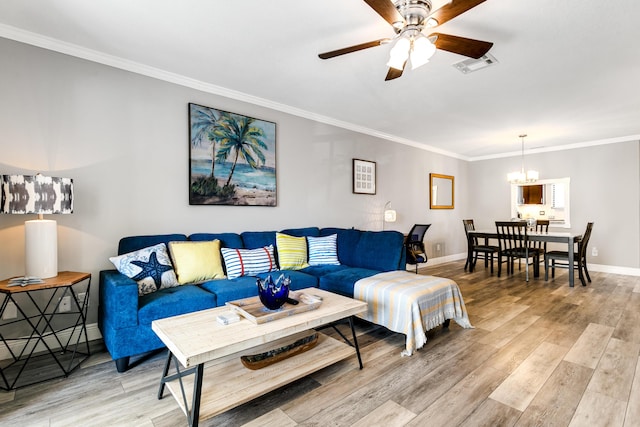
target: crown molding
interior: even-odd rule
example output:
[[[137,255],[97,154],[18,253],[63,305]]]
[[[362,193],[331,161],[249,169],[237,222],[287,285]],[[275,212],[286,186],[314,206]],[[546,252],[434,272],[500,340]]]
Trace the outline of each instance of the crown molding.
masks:
[[[467,161],[467,157],[418,142],[368,128],[273,101],[191,78],[185,76],[91,49],[3,24],[0,24],[0,37],[27,44],[82,59],[120,69],[159,80],[208,93],[217,95],[267,108],[340,128],[410,146],[427,151]]]
[[[469,162],[479,161],[518,156],[522,155],[521,151],[474,157],[469,157],[412,140],[404,138],[298,108],[191,78],[178,74],[112,55],[4,24],[0,24],[0,37],[23,43],[130,72],[211,94],[217,95],[263,107],[362,134],[409,146],[426,151]],[[640,141],[640,135],[626,136],[530,150],[524,152],[528,154],[562,151],[621,142]]]
[[[571,150],[590,147],[618,143],[640,141],[640,134],[611,138],[562,145],[550,147],[530,149],[523,152],[526,154],[535,154]],[[514,151],[512,152],[467,158],[469,162],[488,160],[511,157],[518,157],[522,155],[522,151]]]

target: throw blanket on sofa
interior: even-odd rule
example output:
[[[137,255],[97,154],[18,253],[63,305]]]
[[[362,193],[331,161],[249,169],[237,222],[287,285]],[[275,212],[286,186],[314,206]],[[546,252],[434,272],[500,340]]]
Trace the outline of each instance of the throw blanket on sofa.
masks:
[[[406,334],[406,348],[401,354],[411,356],[414,350],[422,348],[427,341],[426,331],[432,329],[441,324],[447,319],[454,319],[462,328],[473,328],[469,321],[468,316],[460,290],[456,282],[449,279],[439,277],[418,275],[404,271],[391,271],[377,274],[357,281],[354,290],[354,298],[368,303],[368,311],[360,316],[364,319],[383,326],[395,332]]]

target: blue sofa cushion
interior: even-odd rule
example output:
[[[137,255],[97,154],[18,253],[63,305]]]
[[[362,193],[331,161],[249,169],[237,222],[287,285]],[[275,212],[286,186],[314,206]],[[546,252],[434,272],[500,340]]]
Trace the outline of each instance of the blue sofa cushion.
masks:
[[[260,273],[255,277],[251,276],[245,276],[229,280],[215,280],[206,282],[199,285],[202,288],[217,295],[217,302],[218,306],[225,305],[227,302],[256,296],[258,294],[256,277],[264,278],[271,274],[274,281],[283,273],[291,278],[290,290],[297,290],[305,288],[318,286],[318,280],[316,277],[296,271],[277,271],[270,273]]]
[[[336,293],[348,297],[353,298],[353,293],[355,282],[365,277],[368,277],[379,273],[379,271],[363,268],[352,267],[333,272],[320,277],[319,282],[319,286],[321,289]]]
[[[140,324],[148,325],[154,320],[215,307],[216,307],[216,295],[206,291],[195,285],[184,285],[176,287],[165,289],[139,297],[138,320]]]
[[[221,247],[231,248],[235,248],[240,249],[244,247],[242,239],[240,235],[235,233],[197,233],[195,234],[191,234],[188,239],[192,241],[207,241],[220,240],[221,244]]]
[[[241,233],[242,240],[246,249],[254,249],[271,245],[276,246],[276,231],[248,231]],[[281,233],[282,233],[297,237],[312,236],[317,237],[319,234],[319,229],[316,227],[305,227],[307,228],[288,229],[282,230]]]
[[[257,295],[257,289],[256,278],[251,276],[244,276],[233,279],[213,280],[197,285],[201,288],[216,295],[217,297],[217,306],[223,306],[227,302],[250,297]]]
[[[345,264],[349,266],[358,266],[355,256],[356,256],[356,248],[363,232],[355,229],[329,228],[323,228],[320,232],[321,236],[327,236],[333,234],[337,234],[337,246],[338,258],[341,264]]]
[[[307,227],[303,228],[287,229],[280,231],[281,233],[297,237],[308,237],[306,236],[318,237],[320,232],[319,227]]]
[[[255,232],[242,232],[241,234],[242,240],[244,244],[244,248],[249,249],[255,249],[265,247],[272,245],[275,249],[276,245],[276,240],[275,231],[259,231]]]
[[[361,233],[360,238],[355,248],[353,256],[353,264],[348,265],[381,271],[393,271],[399,268],[403,248],[404,236],[400,233],[396,231],[390,231],[376,232],[366,231]],[[394,252],[387,248],[397,248]]]
[[[317,266],[310,266],[300,271],[306,274],[311,275],[318,277],[334,272],[350,268],[345,265],[319,265]]]
[[[186,235],[182,234],[167,234],[165,235],[151,235],[133,236],[122,238],[119,242],[118,255],[136,251],[148,247],[163,243],[167,244],[171,241],[186,241],[187,239]]]

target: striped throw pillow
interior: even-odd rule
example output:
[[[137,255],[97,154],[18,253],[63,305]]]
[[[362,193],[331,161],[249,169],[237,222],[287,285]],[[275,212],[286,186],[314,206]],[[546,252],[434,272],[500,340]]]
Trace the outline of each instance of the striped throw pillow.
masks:
[[[340,265],[340,264],[337,254],[337,234],[333,234],[325,237],[314,237],[308,236],[307,238],[309,249],[309,264],[313,266],[318,265]]]
[[[223,256],[227,272],[227,278],[232,279],[243,276],[252,276],[261,273],[275,271],[277,270],[274,254],[273,244],[259,249],[243,249],[221,248],[221,252]]]
[[[297,270],[305,268],[309,266],[307,262],[307,242],[305,237],[296,237],[281,233],[276,233],[276,241],[278,256],[278,263],[281,270]]]

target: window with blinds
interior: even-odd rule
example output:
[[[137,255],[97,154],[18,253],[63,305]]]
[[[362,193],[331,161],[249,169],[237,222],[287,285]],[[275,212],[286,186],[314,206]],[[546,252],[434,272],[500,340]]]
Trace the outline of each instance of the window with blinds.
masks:
[[[565,188],[564,183],[552,183],[551,186],[551,190],[552,200],[551,207],[555,209],[564,209],[565,205]]]

